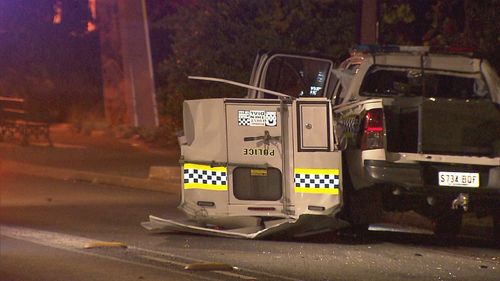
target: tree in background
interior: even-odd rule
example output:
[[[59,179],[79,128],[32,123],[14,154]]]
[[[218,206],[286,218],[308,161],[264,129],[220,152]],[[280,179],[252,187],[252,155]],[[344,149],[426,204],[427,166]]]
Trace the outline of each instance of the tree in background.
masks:
[[[358,0],[345,1],[293,0],[261,0],[247,1],[243,0],[225,1],[191,0],[187,1],[173,0],[166,3],[150,4],[156,7],[152,15],[154,35],[163,37],[164,47],[163,56],[158,56],[161,60],[156,67],[160,114],[179,121],[182,113],[181,103],[184,99],[203,98],[243,94],[244,90],[219,84],[186,80],[188,75],[197,75],[224,78],[245,83],[249,77],[255,55],[260,50],[276,50],[296,51],[304,53],[321,53],[340,59],[355,42]],[[500,0],[473,1],[469,0],[379,0],[380,44],[423,45],[471,47],[486,55],[496,68],[500,68],[499,27],[496,23],[500,21]]]
[[[428,12],[431,6],[431,0],[412,1],[410,0],[379,0],[379,44],[386,44],[411,45],[417,45],[422,44],[422,37],[425,31],[430,27],[427,19],[429,17]]]
[[[500,22],[500,0],[486,0],[482,1],[464,0],[423,0],[419,1],[405,0],[380,0],[380,31],[382,44],[400,44],[442,46],[448,46],[474,49],[487,57],[496,68],[500,69],[500,26],[496,23]]]
[[[486,56],[493,64],[497,70],[500,68],[500,26],[497,24],[500,20],[500,0],[473,1],[469,0],[436,0],[432,7],[430,12],[432,23],[430,28],[423,38],[424,42],[430,45],[463,47],[474,49]]]
[[[243,82],[248,81],[255,56],[259,50],[274,50],[278,49],[310,53],[324,53],[336,58],[343,56],[354,41],[357,1],[353,0],[337,1],[291,0],[271,1],[263,0],[247,1],[243,0],[223,1],[193,0],[189,1],[172,1],[168,7],[162,7],[168,12],[164,17],[156,18],[152,29],[162,29],[171,41],[170,52],[157,68],[159,87],[160,113],[177,120],[181,118],[181,103],[184,99],[203,98],[219,96],[233,96],[242,93],[241,89],[203,82],[187,81],[187,75],[198,75],[216,77]]]

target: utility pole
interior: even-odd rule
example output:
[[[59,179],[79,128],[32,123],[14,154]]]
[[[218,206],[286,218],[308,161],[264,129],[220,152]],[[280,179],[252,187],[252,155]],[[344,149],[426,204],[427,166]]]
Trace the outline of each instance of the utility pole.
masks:
[[[114,125],[127,125],[145,127],[155,127],[159,125],[156,102],[152,61],[150,48],[149,31],[145,0],[98,0],[97,5],[97,25],[100,33],[101,47],[101,58],[105,112],[107,121]]]
[[[359,0],[358,5],[358,44],[377,44],[379,40],[379,36],[378,31],[379,31],[378,12],[378,0]]]

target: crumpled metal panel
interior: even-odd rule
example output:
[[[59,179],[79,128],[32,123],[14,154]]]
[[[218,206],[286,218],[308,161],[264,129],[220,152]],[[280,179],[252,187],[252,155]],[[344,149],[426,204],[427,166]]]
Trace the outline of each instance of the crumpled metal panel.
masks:
[[[289,218],[273,220],[258,224],[250,223],[246,226],[238,228],[228,229],[224,228],[224,224],[223,220],[220,221],[221,225],[212,225],[209,227],[205,224],[199,223],[192,220],[173,220],[160,218],[152,215],[149,217],[150,221],[141,223],[142,226],[151,231],[162,233],[163,232],[180,232],[230,238],[257,239],[261,239],[275,234],[280,235],[285,235],[295,237],[302,237],[335,230],[349,226],[347,222],[335,218],[331,216],[315,215],[302,215],[297,219]]]

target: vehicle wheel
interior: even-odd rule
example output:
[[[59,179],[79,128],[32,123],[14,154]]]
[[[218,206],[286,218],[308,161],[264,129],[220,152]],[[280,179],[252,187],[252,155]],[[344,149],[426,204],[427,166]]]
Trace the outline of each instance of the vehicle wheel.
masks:
[[[462,222],[463,210],[454,210],[442,215],[435,220],[435,224],[434,233],[439,236],[451,237],[455,237],[460,233]]]
[[[500,214],[496,214],[494,215],[493,216],[493,232],[494,238],[498,241],[500,241]]]
[[[344,219],[350,222],[352,226],[358,229],[368,228],[368,224],[379,221],[382,216],[382,197],[381,192],[374,188],[359,190],[355,190],[350,186],[344,185],[343,195],[342,193],[344,203],[343,210]]]
[[[343,176],[344,182],[342,193],[343,207],[341,214],[341,218],[349,222],[352,226],[352,228],[360,231],[368,229],[369,224],[377,221],[381,218],[382,212],[382,198],[381,187],[377,186],[360,190],[356,190],[353,185],[350,175],[349,175],[347,162],[343,159],[343,166],[344,172]]]

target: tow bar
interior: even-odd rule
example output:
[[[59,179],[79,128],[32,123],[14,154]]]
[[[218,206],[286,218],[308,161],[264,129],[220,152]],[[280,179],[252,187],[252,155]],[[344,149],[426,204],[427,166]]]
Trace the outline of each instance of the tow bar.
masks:
[[[466,213],[468,210],[469,198],[469,194],[464,193],[460,193],[457,197],[457,198],[452,201],[452,206],[450,207],[454,210],[456,210],[460,208],[461,207]]]

